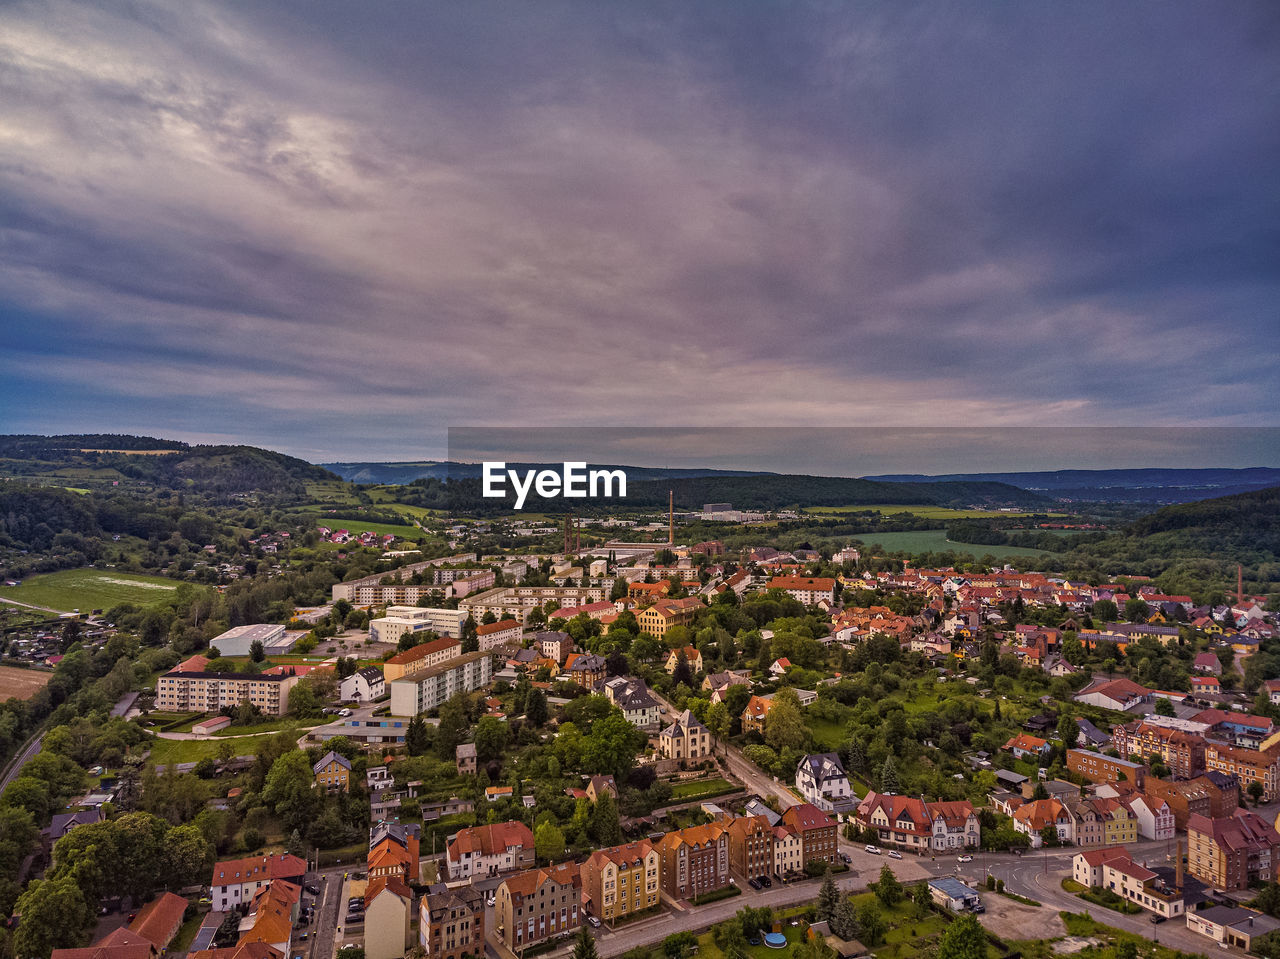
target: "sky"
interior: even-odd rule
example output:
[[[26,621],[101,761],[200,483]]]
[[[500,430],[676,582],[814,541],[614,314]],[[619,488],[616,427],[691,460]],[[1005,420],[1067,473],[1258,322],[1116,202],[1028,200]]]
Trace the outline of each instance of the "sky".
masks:
[[[1278,426],[1280,417],[1280,9],[1274,1],[1056,4],[723,2],[417,3],[16,0],[0,11],[0,432],[122,432],[266,446],[317,461],[441,458],[450,426]]]

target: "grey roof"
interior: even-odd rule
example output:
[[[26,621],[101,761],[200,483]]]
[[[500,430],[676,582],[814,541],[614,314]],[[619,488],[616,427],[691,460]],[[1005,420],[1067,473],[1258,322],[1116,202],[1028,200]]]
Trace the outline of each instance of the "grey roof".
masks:
[[[847,778],[842,764],[837,754],[832,753],[806,755],[799,761],[798,770],[807,765],[811,776],[815,782],[819,784],[829,780]]]
[[[1101,731],[1090,721],[1086,718],[1077,718],[1077,724],[1081,733],[1090,744],[1097,745],[1111,742],[1111,736]]]
[[[605,669],[606,663],[603,657],[593,654],[584,654],[577,658],[569,668],[569,672],[593,672]]]
[[[631,678],[616,677],[605,681],[601,685],[608,688],[616,705],[624,709],[643,709],[658,705],[643,680]]]
[[[706,729],[705,725],[695,718],[691,711],[686,709],[685,711],[677,715],[674,722],[661,731],[665,735],[676,735],[679,727],[683,727],[689,730]]]
[[[944,877],[929,879],[927,885],[937,889],[953,899],[959,899],[978,898],[978,891],[968,886],[954,877],[944,876]]]
[[[420,835],[420,827],[416,824],[404,824],[397,822],[380,821],[372,827],[369,845],[371,849],[385,838],[390,838],[398,844],[407,847],[409,838]]]
[[[771,827],[777,825],[781,820],[781,816],[766,805],[763,801],[758,798],[753,798],[744,806],[744,814],[750,816],[764,816],[769,822]]]
[[[356,673],[372,683],[383,679],[383,674],[381,670],[372,666],[367,666],[359,669]]]
[[[352,768],[351,762],[343,756],[331,750],[313,765],[313,774],[319,774],[322,768],[327,765],[332,761],[336,761],[350,772]]]
[[[1219,905],[1198,911],[1197,915],[1216,925],[1223,925],[1248,930],[1251,935],[1260,935],[1280,928],[1280,921],[1265,914],[1241,907]]]
[[[464,743],[456,746],[456,758],[476,758],[477,754],[475,743]]]

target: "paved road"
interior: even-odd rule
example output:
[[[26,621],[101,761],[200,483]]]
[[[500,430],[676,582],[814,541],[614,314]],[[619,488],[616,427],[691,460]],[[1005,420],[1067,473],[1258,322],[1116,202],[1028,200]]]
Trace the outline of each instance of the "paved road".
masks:
[[[319,874],[306,880],[318,882],[321,890],[320,896],[316,898],[314,920],[308,928],[307,950],[303,955],[308,959],[331,959],[336,954],[337,932],[341,917],[340,910],[346,907],[341,901],[344,869],[341,865],[321,870]],[[298,954],[300,950],[295,943],[294,954]],[[303,893],[309,898],[310,893]]]
[[[24,767],[40,750],[43,737],[43,732],[33,738],[30,742],[11,762],[9,767],[0,783],[0,793],[4,790],[8,785],[18,777]]]
[[[1086,902],[1062,889],[1061,881],[1070,874],[1072,857],[1080,850],[1069,848],[1028,852],[1020,857],[997,856],[990,854],[977,855],[974,862],[965,868],[964,877],[980,881],[987,873],[1005,880],[1007,890],[1043,902],[1046,908],[1088,913],[1099,922],[1153,939],[1173,948],[1203,954],[1214,944],[1206,938],[1190,931],[1182,919],[1172,919],[1162,924],[1151,924],[1147,913],[1128,915]],[[1153,865],[1163,864],[1169,843],[1148,841],[1126,847],[1137,862],[1145,861]]]

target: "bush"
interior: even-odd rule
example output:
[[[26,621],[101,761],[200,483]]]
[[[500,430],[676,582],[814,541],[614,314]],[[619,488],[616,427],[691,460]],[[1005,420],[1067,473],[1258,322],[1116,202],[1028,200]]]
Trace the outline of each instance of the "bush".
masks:
[[[995,890],[996,886],[996,878],[989,874],[986,878],[986,888],[989,890]]]

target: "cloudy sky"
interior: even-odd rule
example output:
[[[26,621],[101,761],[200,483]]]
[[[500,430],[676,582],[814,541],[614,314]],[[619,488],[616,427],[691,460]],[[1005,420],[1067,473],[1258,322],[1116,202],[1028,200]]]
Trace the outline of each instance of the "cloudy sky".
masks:
[[[425,3],[17,1],[0,7],[0,423],[7,432],[113,431],[265,445],[316,460],[442,456],[447,427],[463,425],[1280,425],[1280,6],[1272,0],[1162,4],[812,3]]]

